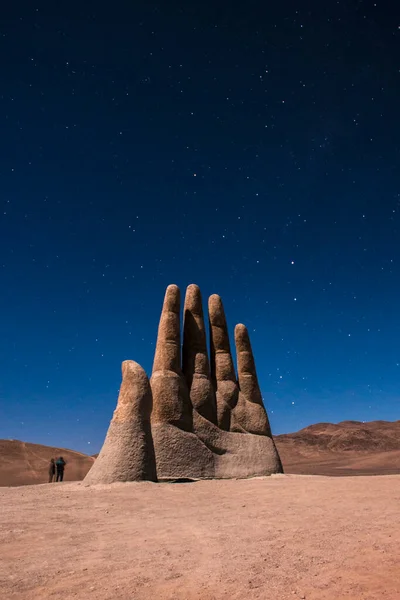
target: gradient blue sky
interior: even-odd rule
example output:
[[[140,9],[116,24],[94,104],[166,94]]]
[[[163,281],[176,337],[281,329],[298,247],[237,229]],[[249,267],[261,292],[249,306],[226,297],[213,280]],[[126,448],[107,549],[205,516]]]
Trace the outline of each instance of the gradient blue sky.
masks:
[[[237,322],[245,322],[251,334],[260,382],[275,433],[292,431],[318,421],[398,419],[400,380],[400,271],[399,34],[397,10],[382,2],[283,2],[270,5],[250,1],[236,8],[224,3],[100,2],[92,3],[19,2],[4,8],[0,28],[0,179],[1,183],[0,242],[0,436],[94,452],[99,450],[117,399],[121,361],[132,357],[150,372],[163,293],[168,283],[200,285],[204,298],[215,292],[222,295],[231,331]]]

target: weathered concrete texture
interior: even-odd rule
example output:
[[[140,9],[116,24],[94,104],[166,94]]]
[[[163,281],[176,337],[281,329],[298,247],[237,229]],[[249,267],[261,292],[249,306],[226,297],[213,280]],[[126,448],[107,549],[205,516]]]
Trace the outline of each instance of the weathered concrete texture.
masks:
[[[184,307],[184,327],[181,372],[178,357],[174,362],[174,371],[161,361],[157,362],[158,371],[153,373],[151,383],[154,398],[161,407],[152,418],[152,431],[159,479],[248,477],[265,475],[283,471],[271,434],[270,427],[258,383],[254,360],[247,330],[244,325],[238,325],[234,333],[238,360],[238,378],[235,372],[230,346],[227,323],[221,298],[215,294],[209,298],[209,313],[211,356],[211,369],[208,358],[201,294],[198,286],[191,284],[187,289]],[[168,352],[162,348],[167,339],[163,331],[163,324],[170,321],[162,314],[160,322],[160,336],[157,345],[159,355],[167,356]],[[189,396],[192,419],[186,419],[186,427],[178,425],[187,403]],[[169,299],[169,305],[178,311],[177,288],[169,286],[167,295],[173,293],[174,300]],[[175,331],[169,338],[174,349],[179,335],[177,328],[179,321],[175,320]],[[163,313],[167,310],[165,298]]]
[[[234,366],[230,348],[228,329],[224,310],[221,298],[215,294],[209,298],[208,306],[209,312],[210,338],[210,347],[211,377],[214,387],[216,395],[218,426],[224,430],[229,431],[231,424],[231,415],[232,409],[236,406],[238,399],[238,389]]]
[[[180,317],[180,291],[176,285],[169,285],[166,291],[159,326],[151,383],[153,398],[153,409],[151,417],[152,424],[170,424],[187,431],[192,431],[192,413],[188,389],[181,368]]]
[[[196,434],[182,430],[172,425],[171,424],[152,424],[152,432],[155,449],[158,480],[185,479],[203,479],[214,478],[215,474],[215,459],[214,452],[206,446]]]
[[[105,441],[98,457],[84,480],[86,484],[111,483],[121,481],[157,480],[153,442],[151,433],[150,418],[152,407],[152,395],[147,375],[140,365],[132,361],[123,361],[122,366],[122,373],[123,377],[117,405],[107,433]]]
[[[269,420],[264,406],[261,393],[258,382],[254,359],[247,328],[243,324],[238,324],[235,329],[235,339],[238,368],[239,397],[237,404],[234,409],[231,424],[231,431],[245,431],[252,434],[261,435],[272,436]]]
[[[213,453],[214,457],[214,478],[229,478],[233,477],[242,478],[268,475],[282,472],[282,466],[273,439],[269,437],[246,433],[225,432],[204,419],[197,419],[196,424],[196,434]]]
[[[169,425],[157,425],[152,427],[157,466],[157,472],[159,480],[166,480],[188,478],[194,479],[217,478],[223,479],[232,478],[244,478],[258,476],[265,476],[275,473],[282,472],[282,466],[273,440],[266,436],[229,432],[223,431],[199,415],[195,421],[195,433],[190,433]]]
[[[210,369],[208,357],[205,328],[202,305],[201,292],[197,285],[192,284],[187,288],[184,307],[184,328],[182,358],[183,371],[189,391],[190,399],[193,409],[205,418],[213,423],[217,424],[217,416],[216,403],[214,389],[210,376]]]
[[[104,483],[142,479],[159,480],[189,478],[196,479],[262,476],[282,472],[282,466],[272,438],[268,417],[263,404],[248,333],[245,325],[238,325],[235,330],[235,340],[238,363],[238,377],[233,363],[226,320],[221,298],[215,294],[209,298],[210,363],[208,357],[200,288],[192,284],[187,289],[184,308],[184,328],[181,366],[180,319],[180,293],[177,286],[171,285],[167,287],[160,320],[151,383],[140,366],[130,361],[125,362],[123,368],[123,380],[118,404],[100,455],[86,478],[86,483]]]

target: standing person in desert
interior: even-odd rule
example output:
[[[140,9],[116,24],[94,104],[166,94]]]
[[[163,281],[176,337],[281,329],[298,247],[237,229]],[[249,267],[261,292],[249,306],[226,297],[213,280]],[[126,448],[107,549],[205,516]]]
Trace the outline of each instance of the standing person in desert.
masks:
[[[54,481],[55,477],[56,468],[55,466],[55,462],[54,458],[51,458],[50,460],[48,473],[49,477],[49,483],[51,483]]]
[[[56,482],[63,482],[64,470],[66,463],[61,455],[56,461],[55,463],[56,469]]]

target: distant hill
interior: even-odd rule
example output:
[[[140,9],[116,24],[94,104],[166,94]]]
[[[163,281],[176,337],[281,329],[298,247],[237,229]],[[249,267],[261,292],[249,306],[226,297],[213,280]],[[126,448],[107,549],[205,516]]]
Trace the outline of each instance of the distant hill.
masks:
[[[387,474],[400,473],[400,421],[391,422],[383,421],[364,422],[352,421],[344,421],[337,424],[329,423],[320,423],[309,426],[295,433],[278,435],[275,439],[286,472],[294,473],[334,475],[375,474]]]
[[[400,474],[400,422],[375,421],[366,423],[355,421],[344,421],[338,424],[328,423],[320,423],[309,426],[295,433],[277,435],[275,439],[286,473],[309,474],[337,476],[349,475]],[[97,455],[90,456],[71,450],[50,447],[13,440],[0,440],[0,486],[14,486],[48,482],[48,465],[50,458],[61,455],[66,459],[65,480],[82,480],[92,465]]]
[[[51,447],[14,440],[0,440],[0,486],[11,486],[26,485],[44,483],[48,482],[48,467],[50,459],[62,455],[67,463],[65,470],[64,480],[68,481],[79,480],[83,479],[93,463],[95,459],[81,453],[66,449]]]

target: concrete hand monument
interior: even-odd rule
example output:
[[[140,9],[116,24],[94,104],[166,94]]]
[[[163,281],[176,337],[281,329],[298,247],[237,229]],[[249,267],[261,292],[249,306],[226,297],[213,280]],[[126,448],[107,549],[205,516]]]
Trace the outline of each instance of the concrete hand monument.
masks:
[[[216,295],[210,296],[208,306],[210,333],[210,361],[208,356],[205,327],[200,290],[195,284],[187,288],[184,306],[183,344],[181,349],[180,320],[180,294],[178,286],[170,285],[166,291],[160,321],[152,374],[150,381],[140,365],[132,361],[124,361],[122,365],[122,381],[118,402],[100,453],[85,479],[86,484],[108,483],[123,481],[219,478],[242,478],[282,473],[282,465],[272,437],[269,422],[260,391],[248,331],[241,323],[234,328],[237,360],[237,376],[234,368],[225,316],[221,298]]]

